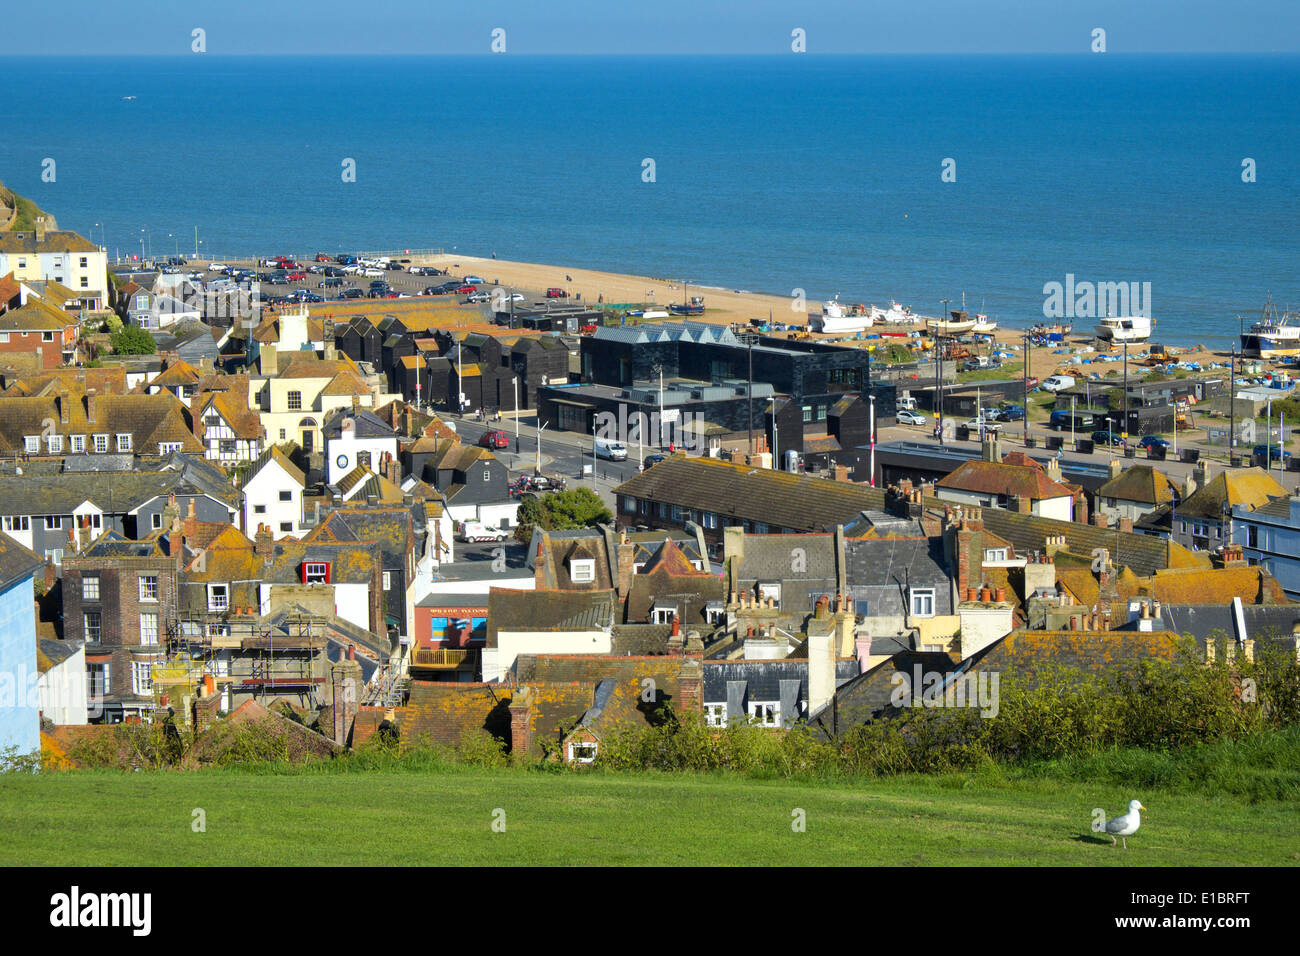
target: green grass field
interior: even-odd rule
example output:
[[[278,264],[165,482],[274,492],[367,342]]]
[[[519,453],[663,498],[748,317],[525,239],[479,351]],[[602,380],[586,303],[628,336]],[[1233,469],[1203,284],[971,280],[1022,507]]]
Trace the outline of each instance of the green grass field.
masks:
[[[422,771],[256,773],[238,770],[137,772],[84,771],[0,777],[0,865],[674,865],[1085,865],[1089,866],[1292,865],[1300,864],[1300,800],[1295,799],[1295,767],[1265,772],[1264,791],[1275,783],[1277,798],[1210,795],[1211,783],[1141,788],[1002,772],[890,778],[859,783],[752,780],[731,776],[583,773],[447,767]],[[1088,831],[1094,806],[1117,816],[1135,796],[1149,809],[1127,852]],[[194,832],[195,809],[204,811],[206,832]],[[794,832],[795,810],[804,810],[806,830]],[[504,811],[504,833],[493,830],[496,810]]]

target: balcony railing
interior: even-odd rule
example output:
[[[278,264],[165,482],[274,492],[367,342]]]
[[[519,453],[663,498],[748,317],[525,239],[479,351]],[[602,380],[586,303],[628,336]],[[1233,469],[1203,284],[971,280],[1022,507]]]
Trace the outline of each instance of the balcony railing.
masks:
[[[478,654],[478,649],[435,649],[421,648],[416,650],[412,664],[415,667],[446,669],[457,669],[470,666],[476,662]]]

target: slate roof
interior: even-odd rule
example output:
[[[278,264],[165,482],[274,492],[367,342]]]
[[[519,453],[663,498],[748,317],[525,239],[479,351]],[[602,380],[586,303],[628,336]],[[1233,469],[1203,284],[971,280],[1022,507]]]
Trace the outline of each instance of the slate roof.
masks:
[[[1178,517],[1194,517],[1220,520],[1236,506],[1243,505],[1252,508],[1267,504],[1272,497],[1288,495],[1288,491],[1269,474],[1257,467],[1232,471],[1223,471],[1177,506]]]
[[[291,479],[300,486],[305,486],[306,478],[304,474],[279,447],[273,445],[262,452],[254,461],[245,473],[241,482],[241,488],[247,486],[269,463],[273,461],[288,474]]]
[[[1132,466],[1096,490],[1097,498],[1110,498],[1154,506],[1175,500],[1181,497],[1180,487],[1163,472],[1150,465],[1141,464]]]
[[[326,439],[339,439],[342,433],[342,424],[345,419],[350,419],[354,422],[355,438],[391,438],[396,437],[393,428],[369,410],[362,408],[341,408],[333,411],[327,416],[322,427],[322,433]]]
[[[17,541],[4,534],[0,534],[0,587],[7,588],[28,575],[33,575],[45,565],[43,559]]]
[[[808,660],[804,658],[789,658],[781,660],[739,660],[729,661],[703,660],[702,703],[726,703],[728,696],[728,683],[742,681],[746,683],[746,696],[753,701],[779,701],[781,697],[781,681],[786,680],[799,680],[799,700],[806,700],[808,693]],[[838,659],[835,664],[837,687],[858,675],[858,662],[854,659]]]
[[[94,252],[100,251],[96,245],[75,232],[64,230],[46,230],[43,240],[38,241],[33,230],[18,232],[10,232],[0,233],[0,252],[12,254],[21,253]]]
[[[0,476],[0,513],[19,515],[68,515],[85,502],[90,502],[102,511],[111,514],[128,514],[154,498],[173,492],[181,496],[209,493],[188,480],[183,473],[172,471],[100,473],[99,472],[65,473],[44,476],[39,482],[24,476]],[[221,500],[229,502],[229,492]]]
[[[1208,637],[1235,637],[1236,630],[1230,605],[1222,604],[1161,604],[1157,626],[1176,633],[1194,638],[1202,647]],[[1300,625],[1300,604],[1259,605],[1245,604],[1242,609],[1248,638],[1258,640],[1279,640],[1283,642],[1292,642]],[[1135,622],[1125,625],[1124,629],[1137,628]]]
[[[67,312],[40,299],[29,298],[25,305],[0,313],[0,331],[20,332],[25,331],[56,331],[60,333],[53,344],[58,345],[62,344],[61,333],[64,328],[78,324],[77,314]],[[40,342],[32,341],[32,351]]]
[[[724,462],[720,460],[670,457],[614,488],[614,494],[672,502],[686,507],[764,523],[775,529],[788,528],[797,531],[828,530],[855,517],[870,502],[863,489],[850,483],[829,481],[809,476]],[[884,502],[882,491],[877,508]]]
[[[910,612],[907,594],[909,588],[933,588],[935,592],[934,613],[938,616],[953,615],[951,578],[944,557],[943,538],[867,538],[846,540],[846,572],[849,591],[856,601],[867,600],[866,617],[903,616]]]
[[[498,631],[597,630],[609,628],[613,624],[615,599],[612,591],[534,590],[529,591],[492,587],[488,596],[489,615],[487,645],[495,648]]]
[[[32,397],[0,398],[0,451],[11,454],[24,452],[26,435],[45,435],[46,422],[51,422],[54,432],[63,436],[105,433],[110,435],[110,448],[116,450],[116,433],[132,434],[132,449],[138,452],[155,452],[160,442],[180,442],[183,451],[202,453],[204,448],[191,431],[187,410],[172,393],[162,392],[157,394],[122,394],[98,395],[95,400],[95,421],[89,421],[87,404],[84,396],[69,395],[66,399],[51,393]],[[68,421],[62,422],[60,401],[67,401]],[[70,450],[70,444],[65,440],[63,449]]]

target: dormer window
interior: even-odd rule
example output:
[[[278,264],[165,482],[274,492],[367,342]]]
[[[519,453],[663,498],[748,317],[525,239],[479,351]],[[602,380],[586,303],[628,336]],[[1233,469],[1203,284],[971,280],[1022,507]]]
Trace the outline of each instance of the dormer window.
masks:
[[[774,606],[779,607],[781,600],[781,584],[778,582],[771,582],[767,583],[759,583],[757,587],[758,599],[765,604],[769,598],[773,601]]]
[[[302,582],[306,584],[330,584],[330,564],[326,562],[302,562]]]
[[[1008,552],[1006,548],[998,548],[994,549],[986,549],[984,552],[984,562],[1003,562],[1008,560]]]
[[[913,617],[931,618],[935,616],[935,588],[911,588],[910,596],[911,613]]]
[[[588,583],[595,580],[595,560],[590,558],[585,559],[571,559],[569,563],[570,569],[570,577],[574,583]]]
[[[676,605],[670,604],[655,604],[652,613],[652,621],[656,624],[671,624],[677,610]]]

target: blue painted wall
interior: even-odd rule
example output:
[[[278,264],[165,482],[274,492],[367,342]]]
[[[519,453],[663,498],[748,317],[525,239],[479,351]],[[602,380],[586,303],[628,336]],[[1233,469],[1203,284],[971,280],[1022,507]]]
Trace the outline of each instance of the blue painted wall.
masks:
[[[21,755],[39,751],[39,706],[35,688],[37,678],[35,616],[33,589],[33,577],[29,574],[12,583],[0,593],[0,751],[15,746]]]

